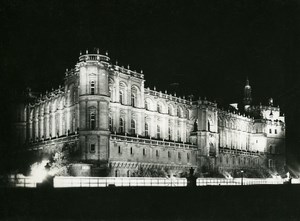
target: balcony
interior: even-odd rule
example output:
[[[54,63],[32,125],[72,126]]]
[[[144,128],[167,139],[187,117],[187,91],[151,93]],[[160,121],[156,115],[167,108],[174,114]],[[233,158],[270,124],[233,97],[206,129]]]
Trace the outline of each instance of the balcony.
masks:
[[[190,149],[197,149],[197,146],[190,144],[185,143],[173,142],[169,141],[152,139],[136,137],[127,136],[123,135],[111,134],[111,140],[116,141],[123,141],[137,143],[144,144],[148,144],[156,146],[161,146],[177,148]]]
[[[108,56],[97,54],[84,54],[86,55],[82,55],[79,57],[79,61],[81,62],[94,61],[105,62],[109,62],[109,60],[110,60]]]
[[[224,147],[219,147],[219,152],[222,153],[236,154],[240,155],[251,156],[261,156],[265,154],[263,152],[253,151],[245,150],[231,149]]]

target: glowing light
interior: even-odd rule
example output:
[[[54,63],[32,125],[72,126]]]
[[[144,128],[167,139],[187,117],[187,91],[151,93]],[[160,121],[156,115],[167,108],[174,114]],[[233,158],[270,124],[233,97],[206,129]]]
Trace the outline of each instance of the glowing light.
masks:
[[[230,173],[226,172],[228,171],[223,171],[222,175],[227,179],[232,179],[233,178]]]
[[[49,161],[48,160],[44,160],[41,162],[37,162],[32,165],[31,166],[31,175],[33,179],[36,183],[40,183],[43,182],[43,181],[46,177],[48,173],[45,167],[46,165]]]

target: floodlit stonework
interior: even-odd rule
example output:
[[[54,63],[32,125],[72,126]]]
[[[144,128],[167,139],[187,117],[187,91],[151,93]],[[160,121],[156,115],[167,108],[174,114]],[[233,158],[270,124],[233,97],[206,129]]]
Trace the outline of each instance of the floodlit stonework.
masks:
[[[197,168],[198,172],[204,174],[213,171],[223,172],[256,171],[266,169],[273,171],[282,171],[285,164],[285,116],[281,116],[279,107],[274,107],[272,99],[267,106],[252,106],[251,89],[248,79],[245,88],[244,109],[239,111],[236,107],[229,111],[218,108],[216,103],[205,100],[190,100],[144,87],[144,74],[110,63],[109,55],[102,55],[98,52],[92,53],[80,54],[79,60],[73,70],[66,70],[64,85],[55,90],[38,96],[32,101],[20,106],[16,121],[15,133],[17,137],[15,145],[31,151],[43,151],[52,150],[61,145],[75,155],[73,169],[77,175],[100,175],[105,170],[109,176],[134,176],[139,168],[151,168],[164,169],[167,173],[178,175],[192,167]],[[29,90],[29,96],[34,97]]]

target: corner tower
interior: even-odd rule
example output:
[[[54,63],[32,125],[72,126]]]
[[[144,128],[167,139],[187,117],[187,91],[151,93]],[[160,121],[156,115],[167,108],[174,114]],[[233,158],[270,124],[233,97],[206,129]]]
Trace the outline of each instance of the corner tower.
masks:
[[[79,124],[79,137],[81,153],[81,160],[91,164],[106,165],[108,159],[109,137],[110,134],[109,129],[108,119],[109,99],[108,80],[109,56],[99,54],[99,50],[95,53],[89,53],[87,50],[85,55],[80,55],[77,67],[79,70]]]

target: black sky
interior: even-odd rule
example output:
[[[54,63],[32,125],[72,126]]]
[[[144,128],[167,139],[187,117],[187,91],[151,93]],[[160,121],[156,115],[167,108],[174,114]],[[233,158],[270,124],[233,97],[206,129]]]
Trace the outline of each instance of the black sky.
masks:
[[[2,50],[3,77],[10,85],[16,85],[18,89],[29,86],[38,91],[45,91],[62,84],[65,69],[73,67],[77,60],[80,50],[91,49],[99,47],[102,52],[108,51],[111,59],[126,67],[128,63],[132,69],[143,70],[146,78],[146,86],[155,87],[160,90],[176,91],[181,95],[193,94],[222,102],[233,102],[241,98],[246,77],[248,76],[253,89],[254,100],[265,102],[268,97],[274,97],[276,102],[282,102],[282,95],[287,88],[286,76],[299,71],[299,5],[297,1],[143,1],[14,1],[8,0],[2,2]],[[170,86],[173,83],[180,83],[179,87]]]

